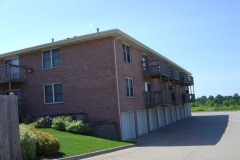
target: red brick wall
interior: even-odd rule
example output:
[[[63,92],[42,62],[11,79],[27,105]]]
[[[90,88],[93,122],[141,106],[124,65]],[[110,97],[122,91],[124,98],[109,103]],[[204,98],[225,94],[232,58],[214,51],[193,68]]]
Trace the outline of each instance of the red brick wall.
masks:
[[[65,46],[60,48],[61,56],[61,67],[46,70],[42,70],[42,53],[41,51],[20,56],[20,64],[33,69],[33,73],[26,73],[26,82],[21,87],[22,99],[26,99],[28,102],[28,110],[31,115],[38,117],[42,115],[56,114],[65,113],[79,113],[81,110],[88,115],[85,120],[89,122],[101,122],[105,121],[109,122],[114,121],[114,122],[118,121],[117,97],[116,92],[116,85],[114,61],[113,46],[113,38],[107,38]],[[63,104],[52,104],[44,105],[44,99],[43,86],[46,84],[62,82],[63,98]]]
[[[0,65],[4,65],[4,59],[0,59]]]

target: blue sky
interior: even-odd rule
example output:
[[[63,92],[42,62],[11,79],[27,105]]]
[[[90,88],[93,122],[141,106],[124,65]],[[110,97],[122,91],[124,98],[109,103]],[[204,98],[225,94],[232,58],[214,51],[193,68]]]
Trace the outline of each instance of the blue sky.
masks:
[[[4,0],[0,0],[0,54],[20,49],[50,42],[52,38],[59,40],[69,37],[78,36],[96,32],[96,28],[100,27],[100,31],[118,28],[181,66],[189,71],[193,74],[195,82],[195,92],[197,97],[204,95],[208,96],[211,95],[216,96],[218,93],[224,95],[232,95],[235,93],[240,93],[240,0],[173,0],[169,1],[161,0],[152,0],[148,1],[134,0],[129,1],[105,0],[98,1],[96,0],[57,0],[38,0],[30,1],[24,0],[18,1]]]

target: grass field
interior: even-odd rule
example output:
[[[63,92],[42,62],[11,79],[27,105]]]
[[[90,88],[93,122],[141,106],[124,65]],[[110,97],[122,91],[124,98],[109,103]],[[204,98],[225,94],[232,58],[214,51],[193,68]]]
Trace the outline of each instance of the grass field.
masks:
[[[62,157],[66,157],[92,152],[101,150],[106,149],[112,148],[129,144],[131,144],[134,142],[127,142],[117,141],[100,138],[95,137],[69,133],[68,132],[64,132],[51,129],[47,129],[45,128],[43,129],[38,129],[38,130],[49,133],[53,135],[59,139],[60,143],[60,148],[59,153]]]
[[[193,112],[204,111],[214,111],[229,110],[240,110],[240,106],[234,106],[226,107],[228,106],[216,107],[212,107],[204,106],[200,106],[198,107],[191,107],[191,111]]]

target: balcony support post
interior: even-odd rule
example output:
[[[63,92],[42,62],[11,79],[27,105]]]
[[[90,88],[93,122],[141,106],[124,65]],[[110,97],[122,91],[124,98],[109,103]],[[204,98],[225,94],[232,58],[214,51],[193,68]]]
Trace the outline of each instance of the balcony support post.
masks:
[[[11,81],[9,81],[9,94],[10,94],[12,89],[11,86]]]

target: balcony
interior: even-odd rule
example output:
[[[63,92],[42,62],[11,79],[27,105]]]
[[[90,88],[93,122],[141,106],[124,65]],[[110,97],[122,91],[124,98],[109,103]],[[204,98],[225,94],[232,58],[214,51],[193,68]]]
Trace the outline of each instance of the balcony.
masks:
[[[182,72],[180,74],[180,81],[181,83],[185,83],[187,85],[192,85],[193,87],[194,83],[194,80],[192,76],[188,76],[186,73]]]
[[[18,111],[19,115],[26,115],[27,113],[27,105],[26,100],[18,100]]]
[[[188,84],[189,83],[189,79],[187,74],[183,72],[181,72],[180,75],[180,82],[183,83]]]
[[[187,77],[189,78],[189,84],[193,86],[194,84],[194,80],[192,76]]]
[[[144,92],[144,98],[146,107],[147,106],[165,105],[171,105],[172,101],[171,97],[171,93],[170,91],[166,91],[158,90],[159,91],[154,91]]]
[[[182,102],[181,93],[177,92],[171,92],[171,96],[172,104],[181,104]]]
[[[180,74],[179,70],[173,67],[170,67],[169,70],[169,77],[170,79],[179,80],[179,76]]]
[[[189,103],[190,101],[190,95],[187,93],[181,93],[182,103]]]
[[[152,60],[148,61],[143,61],[142,64],[142,70],[143,76],[150,76],[156,78],[154,77],[159,77],[159,75],[167,76],[168,78],[169,74],[169,71],[168,64],[160,60]]]
[[[25,67],[23,66],[9,64],[7,65],[0,66],[0,83],[11,82],[25,82]]]
[[[195,94],[189,94],[190,98],[190,102],[195,102]]]

